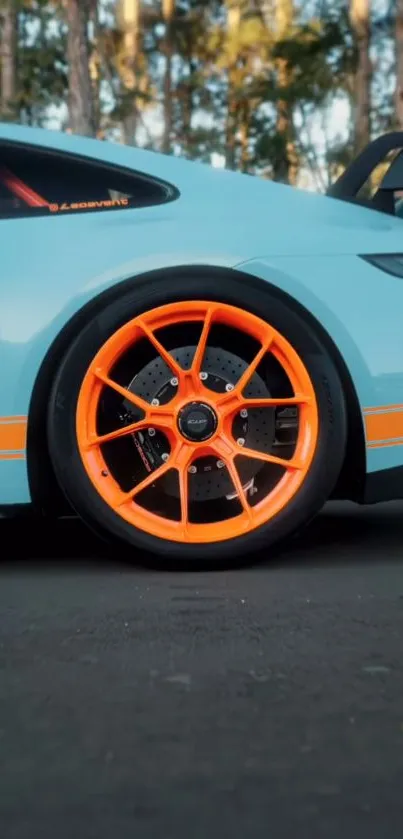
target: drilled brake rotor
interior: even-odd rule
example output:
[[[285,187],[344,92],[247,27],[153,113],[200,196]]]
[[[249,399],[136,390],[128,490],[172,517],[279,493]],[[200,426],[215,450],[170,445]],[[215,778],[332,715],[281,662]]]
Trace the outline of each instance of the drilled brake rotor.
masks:
[[[234,495],[234,487],[222,462],[215,457],[204,457],[195,461],[189,484],[190,501],[210,501]],[[133,379],[127,388],[148,402],[158,399],[158,404],[168,403],[176,393],[177,383],[170,370],[161,357],[157,357],[145,366]],[[207,347],[203,362],[204,386],[216,392],[225,392],[228,386],[235,385],[248,366],[247,362],[230,352],[221,348]],[[275,437],[275,409],[254,410],[245,416],[240,414],[234,420],[233,433],[234,439],[243,438],[246,446],[259,451],[270,451]],[[144,466],[150,471],[159,467],[169,453],[169,445],[164,434],[153,429],[133,435],[133,441]],[[243,486],[252,486],[254,478],[262,467],[262,462],[240,458],[237,466]],[[255,372],[247,387],[247,396],[269,398],[270,393],[263,379]],[[196,349],[188,346],[171,350],[172,357],[185,369],[189,368]],[[158,482],[160,487],[169,495],[178,497],[178,482],[175,474],[169,473]],[[129,402],[124,402],[125,409],[130,414],[132,407]]]

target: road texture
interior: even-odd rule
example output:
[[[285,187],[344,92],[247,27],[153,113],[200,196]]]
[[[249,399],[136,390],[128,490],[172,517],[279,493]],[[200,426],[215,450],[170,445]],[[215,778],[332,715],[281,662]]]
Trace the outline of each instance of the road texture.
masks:
[[[118,556],[113,563],[99,543],[74,521],[60,523],[45,537],[37,525],[0,522],[3,559],[0,571],[0,839],[385,839],[403,839],[403,504],[393,504],[365,510],[348,505],[330,505],[299,541],[260,567],[233,571],[172,574],[162,569],[129,568]]]

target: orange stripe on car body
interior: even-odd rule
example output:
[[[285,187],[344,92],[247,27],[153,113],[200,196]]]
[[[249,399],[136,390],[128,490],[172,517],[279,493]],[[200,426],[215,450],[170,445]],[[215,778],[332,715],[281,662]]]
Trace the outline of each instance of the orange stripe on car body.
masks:
[[[25,457],[25,453],[27,433],[27,416],[9,416],[7,417],[0,417],[0,459],[4,460],[21,459]]]
[[[0,461],[21,460],[25,460],[25,452],[4,453],[0,451]]]
[[[403,438],[394,439],[390,440],[382,441],[375,443],[368,443],[367,446],[368,449],[375,449],[391,447],[399,446],[403,445]]]
[[[368,448],[378,448],[397,445],[403,445],[403,404],[392,405],[364,408],[364,417],[366,440]]]
[[[403,404],[391,404],[393,405],[382,406],[368,407],[363,409],[364,414],[383,413],[393,411],[403,411]]]

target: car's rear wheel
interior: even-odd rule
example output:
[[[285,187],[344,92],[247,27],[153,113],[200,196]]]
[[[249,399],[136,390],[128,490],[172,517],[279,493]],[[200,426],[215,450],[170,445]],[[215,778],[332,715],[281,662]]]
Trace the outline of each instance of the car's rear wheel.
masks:
[[[149,280],[105,308],[80,333],[64,357],[51,393],[48,422],[49,448],[58,480],[72,506],[89,525],[136,548],[183,559],[201,558],[215,560],[251,554],[293,532],[317,512],[329,496],[339,474],[345,450],[346,424],[342,387],[330,357],[310,327],[270,291],[254,291],[235,273],[234,278],[194,277]]]

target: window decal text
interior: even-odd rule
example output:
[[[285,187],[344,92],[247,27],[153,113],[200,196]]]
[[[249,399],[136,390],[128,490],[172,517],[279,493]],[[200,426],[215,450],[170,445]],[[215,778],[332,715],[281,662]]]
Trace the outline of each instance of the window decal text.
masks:
[[[121,198],[123,199],[94,201],[76,202],[68,203],[67,201],[60,204],[54,203],[49,204],[49,208],[50,212],[55,213],[74,210],[82,210],[103,208],[124,207],[129,205],[129,198]]]

